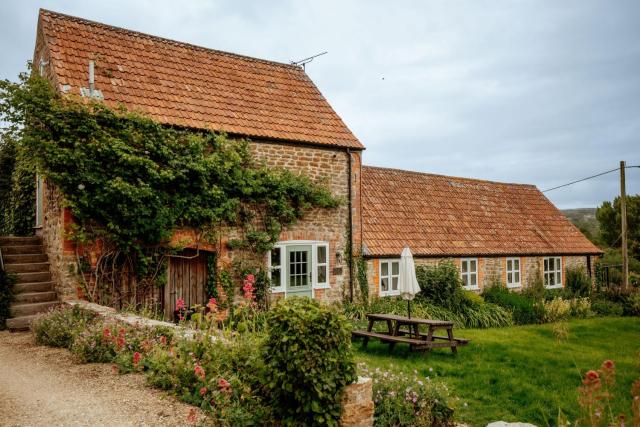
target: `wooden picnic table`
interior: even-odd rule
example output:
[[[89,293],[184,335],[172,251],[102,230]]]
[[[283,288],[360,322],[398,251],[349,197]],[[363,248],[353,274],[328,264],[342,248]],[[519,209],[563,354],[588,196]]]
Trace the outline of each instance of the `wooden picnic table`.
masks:
[[[457,353],[457,347],[467,345],[470,340],[459,338],[454,338],[453,333],[453,322],[449,321],[416,318],[412,318],[390,314],[379,314],[372,313],[367,314],[368,322],[367,330],[353,330],[352,335],[356,337],[364,337],[363,345],[366,347],[370,338],[376,338],[383,342],[387,342],[391,352],[396,343],[405,343],[409,344],[411,350],[422,350],[429,351],[433,348],[437,348],[450,347],[453,353]],[[381,322],[386,323],[387,331],[382,333],[372,331],[376,322]],[[437,330],[446,330],[447,336],[434,335]],[[424,326],[428,327],[426,333],[420,331],[420,326]]]

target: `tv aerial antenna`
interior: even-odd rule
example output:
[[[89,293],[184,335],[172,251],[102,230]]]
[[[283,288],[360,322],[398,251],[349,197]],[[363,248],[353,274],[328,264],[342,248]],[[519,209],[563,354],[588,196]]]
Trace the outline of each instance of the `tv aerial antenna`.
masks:
[[[311,62],[316,58],[320,56],[324,55],[328,53],[328,51],[325,51],[298,61],[292,61],[290,62],[291,64],[297,66],[301,66],[305,71],[306,67],[306,63],[307,64]]]

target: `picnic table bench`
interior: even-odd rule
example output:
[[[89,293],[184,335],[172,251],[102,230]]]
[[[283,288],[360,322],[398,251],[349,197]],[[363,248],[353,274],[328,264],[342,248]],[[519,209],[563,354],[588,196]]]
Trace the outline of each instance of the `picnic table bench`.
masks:
[[[390,345],[389,350],[392,351],[396,343],[404,343],[409,344],[411,350],[420,350],[429,351],[433,348],[441,348],[450,347],[453,353],[457,353],[457,347],[467,345],[470,340],[459,338],[453,338],[453,322],[448,321],[413,318],[389,314],[377,314],[372,313],[367,314],[368,322],[367,330],[355,330],[351,332],[354,337],[360,337],[364,338],[363,345],[366,347],[370,338],[375,338]],[[374,332],[373,327],[376,322],[384,322],[387,326],[387,332]],[[442,336],[433,334],[439,330],[446,330],[447,336]],[[420,332],[420,325],[427,325],[427,333]]]

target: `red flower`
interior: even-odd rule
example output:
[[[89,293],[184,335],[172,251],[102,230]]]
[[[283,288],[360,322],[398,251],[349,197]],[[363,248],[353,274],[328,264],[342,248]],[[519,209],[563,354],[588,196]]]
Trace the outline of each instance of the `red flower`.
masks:
[[[207,390],[207,388],[205,387],[201,387],[199,391],[200,396],[202,397],[206,394]]]
[[[121,349],[125,346],[126,342],[124,336],[119,336],[117,339],[116,343],[119,350]]]
[[[586,379],[593,381],[599,378],[599,375],[597,371],[591,370],[586,373]]]
[[[230,392],[231,390],[231,385],[228,381],[223,378],[220,378],[218,382],[218,385],[221,391],[226,392]]]
[[[247,275],[245,280],[253,284],[254,282],[255,284],[255,276],[253,274],[249,274]]]
[[[133,363],[136,368],[141,359],[141,355],[140,353],[136,351],[133,355]]]
[[[185,307],[185,303],[184,299],[180,298],[176,301],[176,309],[179,310],[184,309]]]
[[[194,368],[194,372],[197,377],[201,380],[204,381],[206,376],[204,369],[199,365],[197,363]]]
[[[111,336],[111,332],[109,328],[107,327],[106,326],[103,330],[103,339],[105,340],[109,340]]]
[[[615,365],[613,361],[611,360],[605,360],[602,364],[602,368],[607,370],[611,370],[615,368]]]
[[[207,306],[211,312],[213,312],[217,311],[217,303],[216,299],[212,297],[213,298],[210,298],[208,303]]]

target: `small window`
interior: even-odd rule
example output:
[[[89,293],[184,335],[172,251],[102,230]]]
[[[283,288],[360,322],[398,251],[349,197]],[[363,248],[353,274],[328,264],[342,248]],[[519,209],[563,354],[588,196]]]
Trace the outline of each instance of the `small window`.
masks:
[[[520,258],[507,258],[506,263],[506,279],[507,287],[512,288],[520,287],[521,284]]]
[[[271,287],[274,288],[282,288],[282,247],[275,247],[270,251],[269,260],[269,267]]]
[[[384,296],[399,295],[398,287],[399,275],[399,260],[380,260],[380,296]]]
[[[543,262],[544,264],[544,283],[547,288],[558,288],[562,287],[562,261],[561,257],[545,257]]]
[[[478,289],[477,274],[477,270],[478,262],[476,258],[472,258],[468,259],[461,259],[461,278],[463,282],[463,286],[467,289]]]
[[[317,283],[316,283],[318,287],[324,287],[328,286],[329,267],[328,262],[328,246],[324,244],[319,244],[317,247],[316,257],[317,279]]]

